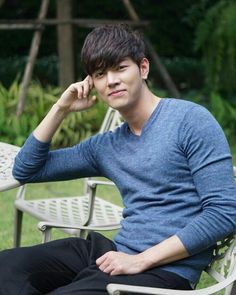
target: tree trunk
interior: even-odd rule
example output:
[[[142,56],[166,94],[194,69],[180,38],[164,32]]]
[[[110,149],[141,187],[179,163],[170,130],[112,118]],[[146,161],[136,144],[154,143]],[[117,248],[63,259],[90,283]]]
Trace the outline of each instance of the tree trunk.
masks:
[[[40,24],[35,32],[32,40],[31,45],[30,51],[27,63],[25,69],[22,82],[21,84],[20,91],[19,99],[16,112],[17,117],[20,117],[24,109],[26,98],[28,88],[30,80],[31,80],[35,60],[37,56],[41,39],[43,27]],[[39,21],[45,18],[47,13],[48,8],[49,0],[42,0],[40,10],[38,17]]]
[[[76,61],[75,57],[74,34],[74,29],[72,24],[59,24],[57,27],[58,52],[59,58],[59,83],[60,87],[65,88],[75,81],[76,77]],[[57,0],[57,17],[59,21],[67,20],[73,18],[73,0]]]

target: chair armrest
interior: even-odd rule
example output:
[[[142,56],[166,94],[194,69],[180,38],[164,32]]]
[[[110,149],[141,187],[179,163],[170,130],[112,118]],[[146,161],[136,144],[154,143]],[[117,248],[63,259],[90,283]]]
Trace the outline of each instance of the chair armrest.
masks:
[[[89,179],[88,181],[87,179],[87,184],[92,188],[96,187],[98,185],[104,185],[115,186],[115,184],[113,182],[109,181],[104,181]]]
[[[96,198],[97,185],[106,185],[115,186],[115,184],[113,182],[109,181],[104,181],[88,179],[87,181],[87,185],[88,189],[87,192],[89,197],[88,208],[88,214],[87,219],[84,224],[85,225],[89,225],[89,224],[91,221],[93,213],[94,208],[95,196]]]
[[[25,198],[26,184],[23,184],[25,185],[20,186],[17,191],[16,198],[16,200],[22,199],[26,199]]]
[[[80,225],[72,226],[74,225],[56,223],[52,222],[42,221],[38,223],[38,229],[43,232],[44,231],[48,228],[54,228],[69,229],[88,230],[94,231],[99,230],[110,230],[119,229],[120,227],[120,225],[116,224],[111,224],[102,226],[88,226]]]
[[[137,294],[156,295],[177,295],[175,294],[182,295],[209,295],[214,294],[219,291],[225,288],[231,284],[236,280],[236,268],[233,273],[227,278],[225,280],[214,285],[203,289],[195,290],[181,290],[165,289],[161,288],[145,287],[128,285],[118,284],[108,284],[107,287],[108,294],[113,295],[119,295],[123,293],[121,292],[128,292]]]
[[[82,232],[81,233],[80,236],[83,237],[84,237],[86,232],[89,231],[94,231],[99,230],[106,231],[115,230],[120,228],[120,225],[116,224],[111,224],[102,226],[92,226],[78,225],[74,226],[66,224],[55,223],[53,222],[42,221],[38,223],[38,228],[42,233],[43,234],[42,243],[44,243],[50,241],[51,237],[51,232],[52,228],[67,229],[75,229]]]

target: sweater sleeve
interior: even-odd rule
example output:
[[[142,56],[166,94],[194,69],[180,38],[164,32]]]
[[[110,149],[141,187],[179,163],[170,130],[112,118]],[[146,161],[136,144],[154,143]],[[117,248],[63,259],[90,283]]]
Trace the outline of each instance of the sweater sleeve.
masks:
[[[199,106],[193,108],[186,116],[181,128],[179,139],[180,147],[185,154],[188,160],[189,166],[202,208],[201,214],[194,219],[184,228],[177,233],[178,236],[186,248],[190,255],[196,254],[213,245],[219,240],[236,230],[236,192],[233,173],[232,161],[228,144],[223,132],[221,128],[215,119],[207,110]]]
[[[90,176],[95,176],[100,174],[96,164],[93,153],[94,151],[94,146],[93,141],[95,137],[80,143],[72,147],[50,151],[50,143],[45,143],[38,140],[31,134],[20,151],[16,156],[13,168],[13,176],[22,183],[55,181],[72,179]]]

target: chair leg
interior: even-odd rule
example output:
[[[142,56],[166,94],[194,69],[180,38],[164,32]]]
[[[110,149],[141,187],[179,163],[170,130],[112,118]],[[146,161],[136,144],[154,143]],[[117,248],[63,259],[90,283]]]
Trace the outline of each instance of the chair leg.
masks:
[[[233,284],[227,287],[225,291],[225,295],[231,295],[236,294],[236,283],[234,282]]]
[[[20,247],[21,240],[22,226],[23,212],[17,209],[15,209],[15,213],[14,228],[13,246],[14,247]]]
[[[86,239],[87,236],[89,232],[90,231],[81,229],[80,232],[80,234],[78,236],[81,238]]]
[[[43,235],[42,239],[42,243],[46,243],[50,241],[51,239],[51,234],[52,228],[48,227],[50,228],[46,228],[42,233]]]

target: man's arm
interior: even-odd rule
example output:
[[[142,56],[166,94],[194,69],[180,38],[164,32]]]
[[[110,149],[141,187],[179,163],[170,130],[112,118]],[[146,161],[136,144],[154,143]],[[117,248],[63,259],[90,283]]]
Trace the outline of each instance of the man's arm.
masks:
[[[129,255],[122,253],[109,252],[105,254],[97,260],[98,267],[103,271],[112,274],[132,274],[141,272],[149,268],[166,264],[197,254],[214,245],[220,239],[235,231],[236,227],[236,193],[232,170],[232,165],[228,145],[225,139],[223,132],[219,126],[208,112],[198,108],[189,113],[190,118],[183,127],[183,131],[180,138],[181,147],[186,155],[196,188],[198,194],[202,209],[201,213],[194,218],[189,220],[185,227],[181,229],[173,236],[152,247],[137,255]]]
[[[188,257],[189,255],[187,251],[182,243],[178,237],[175,235],[148,249],[141,253],[134,255],[130,255],[125,253],[112,251],[105,253],[102,257],[98,258],[96,262],[99,269],[111,275],[131,274],[135,274],[140,273],[148,269],[169,263]]]
[[[90,99],[88,99],[89,93],[93,86],[93,82],[91,77],[87,76],[83,81],[72,84],[68,87],[57,102],[53,106],[49,112],[39,125],[34,131],[33,133],[36,138],[37,139],[42,142],[47,142],[51,141],[52,137],[67,114],[71,112],[82,111],[91,107],[96,102],[96,97],[94,96]]]
[[[29,137],[15,159],[13,170],[13,174],[16,179],[23,183],[30,182],[39,182],[71,179],[88,176],[97,175],[97,171],[92,162],[85,157],[84,152],[89,150],[89,142],[85,143],[81,143],[80,147],[76,146],[68,148],[50,151],[50,142],[54,134],[61,123],[68,113],[75,111],[81,111],[90,107],[95,103],[96,97],[88,98],[91,88],[92,90],[93,84],[92,79],[88,76],[83,81],[75,83],[69,86],[62,95],[60,99],[56,102],[46,116],[35,130]]]

